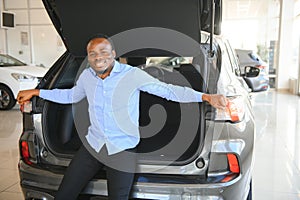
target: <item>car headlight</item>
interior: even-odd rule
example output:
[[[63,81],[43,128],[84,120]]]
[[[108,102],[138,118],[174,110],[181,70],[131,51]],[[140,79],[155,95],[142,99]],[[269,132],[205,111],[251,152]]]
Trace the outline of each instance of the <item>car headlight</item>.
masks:
[[[14,78],[18,81],[32,81],[36,79],[36,77],[26,74],[14,73],[11,74],[13,78]]]

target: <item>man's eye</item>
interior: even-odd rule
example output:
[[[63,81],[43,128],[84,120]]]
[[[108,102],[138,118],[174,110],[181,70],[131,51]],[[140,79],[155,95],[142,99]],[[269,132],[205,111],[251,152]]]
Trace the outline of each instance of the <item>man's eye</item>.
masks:
[[[98,56],[102,57],[106,57],[110,56],[110,52],[104,51],[102,52],[98,53],[100,54],[96,53],[88,53],[88,55],[90,58],[94,58]]]
[[[107,52],[101,52],[101,55],[104,56],[108,56],[110,54]]]

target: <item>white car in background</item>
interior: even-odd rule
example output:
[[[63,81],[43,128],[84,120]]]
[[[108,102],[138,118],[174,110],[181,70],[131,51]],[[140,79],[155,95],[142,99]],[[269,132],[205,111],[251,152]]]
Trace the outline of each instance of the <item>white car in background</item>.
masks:
[[[13,57],[6,55],[0,54],[0,110],[8,110],[14,107],[16,103],[16,97],[19,91],[26,89],[31,89],[36,87],[40,79],[44,76],[48,69],[43,67],[33,66],[29,66]]]

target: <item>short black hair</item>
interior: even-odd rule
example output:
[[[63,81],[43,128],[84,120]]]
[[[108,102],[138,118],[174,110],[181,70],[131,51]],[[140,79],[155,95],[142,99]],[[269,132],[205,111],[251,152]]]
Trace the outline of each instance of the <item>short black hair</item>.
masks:
[[[111,38],[108,36],[104,34],[100,33],[96,34],[90,37],[88,40],[87,44],[89,44],[91,40],[92,41],[94,39],[99,38],[103,38],[107,40],[108,40],[112,47],[112,50],[115,50],[115,47],[113,42]]]

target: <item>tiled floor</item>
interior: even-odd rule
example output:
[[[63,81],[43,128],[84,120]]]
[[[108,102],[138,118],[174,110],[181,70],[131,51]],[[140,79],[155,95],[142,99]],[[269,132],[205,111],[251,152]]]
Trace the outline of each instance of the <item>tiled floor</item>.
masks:
[[[277,93],[273,91],[273,92],[254,93],[253,98],[257,128],[256,138],[255,163],[253,176],[254,200],[300,200],[300,97],[288,94],[289,93]]]
[[[255,111],[255,116],[257,124],[256,143],[256,154],[253,176],[253,200],[300,200],[300,97],[285,93],[278,93],[274,91],[256,93],[252,94],[253,98],[253,104]],[[17,169],[18,155],[18,139],[21,132],[21,115],[17,108],[10,111],[0,111],[0,200],[18,200],[23,199],[20,187]]]
[[[0,200],[19,200],[24,199],[19,184],[18,172],[17,170],[19,154],[18,151],[18,139],[21,133],[22,126],[21,121],[21,114],[17,108],[9,111],[0,111]]]

